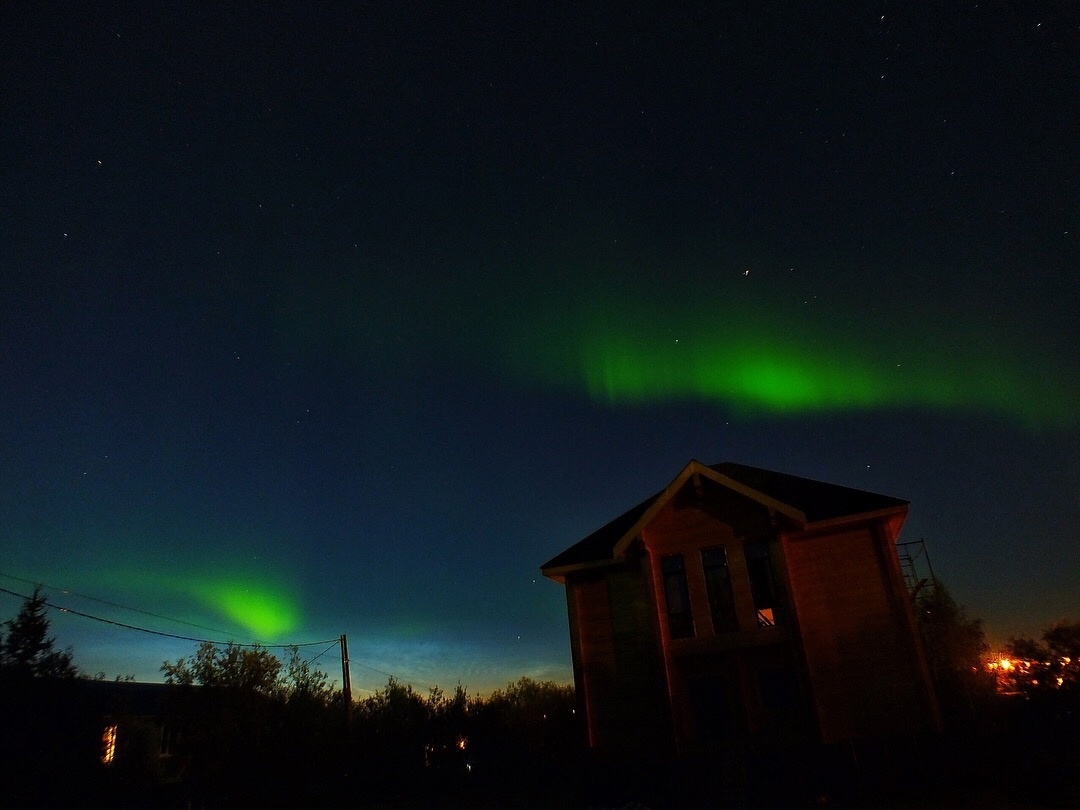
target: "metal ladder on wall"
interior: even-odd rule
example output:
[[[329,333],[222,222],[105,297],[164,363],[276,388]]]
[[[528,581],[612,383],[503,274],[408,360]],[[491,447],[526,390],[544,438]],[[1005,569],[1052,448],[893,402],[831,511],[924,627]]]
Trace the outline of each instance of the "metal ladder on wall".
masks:
[[[913,601],[922,590],[934,588],[936,582],[926,545],[925,540],[920,538],[919,540],[895,544],[905,584]]]

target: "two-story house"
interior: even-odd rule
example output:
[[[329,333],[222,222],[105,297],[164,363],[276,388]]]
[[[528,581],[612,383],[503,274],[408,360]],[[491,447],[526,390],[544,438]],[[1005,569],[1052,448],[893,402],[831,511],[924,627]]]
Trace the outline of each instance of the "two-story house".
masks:
[[[543,574],[565,585],[575,681],[591,748],[612,751],[624,749],[691,752],[724,740],[793,735],[823,743],[911,734],[940,724],[895,546],[909,507],[905,500],[732,463],[709,466],[693,461],[666,487],[541,566]]]

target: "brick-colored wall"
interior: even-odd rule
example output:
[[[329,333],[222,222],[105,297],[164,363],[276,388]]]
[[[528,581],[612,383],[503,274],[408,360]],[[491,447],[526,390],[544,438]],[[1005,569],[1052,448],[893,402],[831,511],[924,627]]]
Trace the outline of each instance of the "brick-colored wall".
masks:
[[[911,732],[928,722],[908,627],[900,619],[901,606],[897,604],[886,555],[895,553],[885,536],[870,527],[805,538],[786,538],[784,542],[786,565],[823,738],[828,741]]]
[[[808,535],[792,528],[789,520],[744,495],[706,480],[700,487],[689,482],[651,518],[621,560],[603,568],[568,573],[566,582],[576,683],[588,723],[590,745],[608,751],[670,746],[691,751],[707,731],[730,726],[754,733],[798,729],[814,735],[815,724],[825,742],[912,732],[932,724],[933,700],[921,663],[893,543],[903,515]],[[725,546],[739,630],[714,632],[700,551]],[[691,638],[670,638],[660,560],[672,553],[682,553],[695,632]],[[777,594],[777,626],[759,627],[747,569],[745,543],[768,541]]]
[[[670,746],[670,717],[655,615],[646,569],[640,563],[578,578],[567,578],[568,599],[571,603],[571,640],[575,661],[575,679],[582,696],[587,719],[590,745],[610,751],[626,748],[635,750],[662,749]]]
[[[616,686],[614,647],[606,580],[602,575],[593,575],[586,578],[568,578],[566,583],[568,604],[570,611],[571,643],[575,661],[575,679],[586,713],[589,745],[602,748],[606,715],[610,713],[607,703]]]
[[[759,506],[747,503],[745,498],[735,496],[727,498],[731,503],[709,503],[713,508],[708,510],[694,506],[676,508],[679,502],[661,511],[643,532],[643,539],[653,561],[654,575],[659,582],[658,560],[666,554],[682,553],[686,562],[687,580],[697,638],[714,636],[706,584],[700,561],[700,550],[717,546],[726,546],[733,593],[740,630],[756,629],[756,616],[742,547],[743,539],[737,536],[733,523],[757,536],[767,536],[770,531],[767,512]],[[666,612],[662,590],[658,590],[654,596],[660,608],[661,622],[666,633]],[[716,517],[715,513],[724,510],[733,517],[725,520]],[[723,493],[712,492],[713,497]]]

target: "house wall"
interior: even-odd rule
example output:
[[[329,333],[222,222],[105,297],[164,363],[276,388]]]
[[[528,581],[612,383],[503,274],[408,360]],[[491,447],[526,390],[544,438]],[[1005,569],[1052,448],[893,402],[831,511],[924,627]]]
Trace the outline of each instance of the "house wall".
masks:
[[[700,562],[700,553],[704,549],[720,546],[727,548],[729,569],[740,630],[757,629],[757,622],[742,545],[745,534],[768,537],[772,532],[765,509],[738,502],[746,499],[735,496],[719,504],[711,501],[709,509],[689,498],[675,500],[661,511],[641,534],[650,558],[654,590],[654,602],[661,607],[659,613],[666,639],[670,639],[659,561],[664,555],[682,553],[686,563],[688,588],[694,618],[695,638],[715,636],[712,626],[706,582]],[[692,639],[676,639],[673,646],[691,647]],[[720,519],[715,514],[725,511],[732,517]],[[740,528],[742,536],[737,538],[735,525]]]
[[[776,626],[759,627],[743,545],[750,540],[769,540],[780,602],[787,603],[786,582],[779,558],[780,546],[767,509],[737,493],[707,483],[698,491],[690,484],[653,518],[641,534],[649,559],[659,623],[677,747],[685,752],[718,742],[726,735],[785,733],[805,733],[810,712],[809,686],[793,640],[797,637],[790,610],[779,610]],[[725,546],[739,630],[718,632],[713,626],[701,550]],[[691,638],[672,638],[668,622],[660,561],[668,554],[683,554],[695,631]]]
[[[670,749],[671,727],[654,607],[651,601],[651,591],[643,561],[639,559],[616,569],[568,577],[566,585],[571,625],[571,642],[577,690],[587,722],[589,746],[613,752],[627,749],[656,752]]]
[[[612,752],[670,747],[685,753],[734,737],[819,739],[827,743],[913,732],[934,725],[935,708],[893,542],[905,517],[900,513],[836,528],[807,531],[760,503],[715,481],[689,481],[652,517],[618,563],[565,575],[575,677],[592,747]],[[714,631],[701,550],[724,545],[739,629]],[[660,560],[675,553],[682,554],[695,633],[689,638],[671,638]],[[776,626],[759,626],[744,546],[761,540],[768,545],[777,595]]]
[[[927,683],[923,682],[916,642],[906,619],[906,593],[898,594],[892,538],[876,523],[812,536],[800,534],[784,537],[783,546],[789,585],[796,610],[822,737],[825,742],[912,732],[931,725]]]

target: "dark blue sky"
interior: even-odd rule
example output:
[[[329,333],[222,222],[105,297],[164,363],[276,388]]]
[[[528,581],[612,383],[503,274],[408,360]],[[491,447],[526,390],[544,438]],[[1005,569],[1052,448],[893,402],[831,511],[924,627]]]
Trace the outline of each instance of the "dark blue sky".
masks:
[[[32,5],[4,8],[0,46],[0,281],[0,417],[0,586],[22,592],[44,581],[54,602],[112,620],[182,635],[286,643],[349,636],[358,688],[377,688],[389,672],[414,683],[489,689],[515,677],[571,678],[563,590],[538,575],[539,564],[668,483],[690,459],[749,463],[911,499],[903,540],[927,539],[935,571],[996,639],[1039,630],[1080,607],[1080,349],[1077,237],[1080,233],[1080,16],[1064,3],[979,3],[934,10],[883,3],[786,4],[574,5],[543,10],[399,3],[387,8],[167,7],[103,4],[51,14]],[[54,614],[57,636],[85,670],[155,679],[160,661],[191,653],[195,645]],[[19,599],[2,595],[3,616],[15,613]]]

